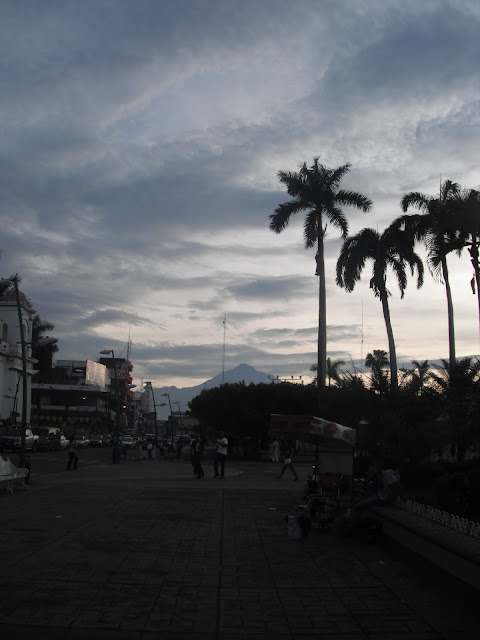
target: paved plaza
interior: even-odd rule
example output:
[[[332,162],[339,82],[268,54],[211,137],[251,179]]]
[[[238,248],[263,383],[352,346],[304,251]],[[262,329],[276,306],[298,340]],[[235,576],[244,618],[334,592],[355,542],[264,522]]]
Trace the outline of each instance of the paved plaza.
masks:
[[[228,461],[226,479],[214,479],[208,462],[204,465],[208,477],[196,480],[187,461],[147,461],[85,466],[79,471],[33,477],[29,491],[17,489],[12,497],[1,493],[2,545],[0,615],[0,637],[4,640],[43,638],[50,640],[154,640],[214,640],[367,639],[456,640],[477,637],[480,618],[478,607],[444,580],[400,556],[389,543],[370,545],[315,528],[306,539],[289,539],[285,517],[302,502],[303,482],[294,482],[286,475],[279,481],[273,476],[277,468],[273,463]],[[300,477],[304,479],[310,467],[306,464],[296,464]]]

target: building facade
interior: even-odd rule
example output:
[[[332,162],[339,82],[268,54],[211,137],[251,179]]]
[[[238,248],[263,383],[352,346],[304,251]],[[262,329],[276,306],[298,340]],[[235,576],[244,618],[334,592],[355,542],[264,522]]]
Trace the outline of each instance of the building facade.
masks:
[[[23,370],[21,332],[19,322],[19,306],[22,319],[26,364],[27,384],[26,423],[30,423],[30,400],[31,380],[35,372],[35,365],[37,361],[32,357],[31,342],[33,321],[35,311],[27,297],[20,291],[18,301],[14,289],[6,290],[0,300],[0,426],[7,428],[13,425],[20,424],[23,402],[23,386],[22,382]]]

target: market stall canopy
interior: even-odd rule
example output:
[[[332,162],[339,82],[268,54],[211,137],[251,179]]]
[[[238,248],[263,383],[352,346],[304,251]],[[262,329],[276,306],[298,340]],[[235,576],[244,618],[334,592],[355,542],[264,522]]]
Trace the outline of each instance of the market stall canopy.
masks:
[[[271,433],[277,435],[287,435],[298,440],[304,440],[312,442],[317,442],[319,438],[344,442],[351,447],[355,447],[355,442],[356,430],[352,428],[318,417],[301,415],[271,414],[270,429]]]

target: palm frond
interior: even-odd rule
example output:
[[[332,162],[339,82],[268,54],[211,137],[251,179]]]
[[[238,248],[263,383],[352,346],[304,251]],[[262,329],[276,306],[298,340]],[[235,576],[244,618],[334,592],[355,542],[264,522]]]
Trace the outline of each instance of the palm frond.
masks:
[[[292,200],[293,201],[284,202],[277,206],[274,213],[269,215],[270,222],[269,227],[273,232],[279,233],[285,229],[289,222],[291,216],[305,209],[309,204],[302,201]]]
[[[412,206],[422,211],[428,212],[428,208],[430,203],[431,198],[419,192],[411,192],[402,197],[401,204],[402,211],[406,212],[410,206]]]
[[[347,218],[340,208],[336,206],[334,206],[329,209],[325,210],[325,214],[331,224],[336,227],[340,229],[341,234],[342,238],[346,238],[348,234],[348,222]]]
[[[344,190],[339,190],[336,195],[335,199],[339,204],[344,205],[352,206],[362,210],[366,212],[370,210],[373,205],[372,201],[367,197],[360,193],[354,191]]]
[[[328,170],[322,165],[320,165],[325,172],[329,174],[326,175],[330,188],[334,188],[336,190],[344,177],[349,171],[351,167],[350,163],[341,166],[333,170]]]

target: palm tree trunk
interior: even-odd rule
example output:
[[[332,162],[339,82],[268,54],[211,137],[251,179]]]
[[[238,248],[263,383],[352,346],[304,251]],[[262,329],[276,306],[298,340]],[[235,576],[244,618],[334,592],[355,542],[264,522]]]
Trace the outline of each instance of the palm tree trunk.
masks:
[[[455,338],[453,305],[447,263],[445,256],[442,260],[442,272],[445,285],[447,301],[448,332],[449,340],[449,361],[452,366],[456,360]]]
[[[320,219],[318,222],[318,244],[317,267],[317,271],[319,279],[319,308],[318,331],[318,336],[317,383],[318,389],[325,387],[326,383],[326,298],[325,275],[324,252],[323,233]]]
[[[391,322],[387,293],[385,287],[380,291],[380,296],[382,304],[384,318],[386,327],[389,349],[389,355],[391,378],[391,390],[395,393],[398,389],[398,373],[396,351],[395,344]]]

